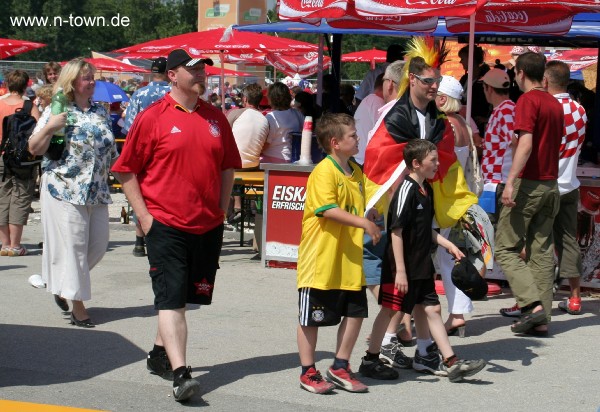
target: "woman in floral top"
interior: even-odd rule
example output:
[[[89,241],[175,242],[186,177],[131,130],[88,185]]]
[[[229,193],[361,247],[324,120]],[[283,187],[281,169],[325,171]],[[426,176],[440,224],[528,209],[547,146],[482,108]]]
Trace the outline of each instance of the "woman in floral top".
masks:
[[[29,141],[29,149],[34,154],[40,155],[47,152],[51,138],[55,132],[66,126],[65,148],[59,160],[55,161],[45,158],[42,165],[43,171],[40,187],[44,241],[42,277],[46,283],[48,291],[54,294],[56,302],[64,311],[68,311],[67,299],[72,300],[71,324],[82,327],[93,327],[83,302],[91,299],[90,270],[100,261],[107,249],[109,237],[108,205],[111,201],[107,179],[111,165],[118,156],[109,118],[106,111],[102,106],[91,101],[95,86],[94,76],[95,68],[80,58],[69,61],[61,72],[55,88],[62,87],[69,101],[67,112],[52,116],[49,106],[44,112]]]

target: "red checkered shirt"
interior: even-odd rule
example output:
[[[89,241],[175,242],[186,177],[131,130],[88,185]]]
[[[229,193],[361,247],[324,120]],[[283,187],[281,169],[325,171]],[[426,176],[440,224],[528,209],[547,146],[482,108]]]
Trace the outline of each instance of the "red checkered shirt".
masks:
[[[561,196],[579,187],[579,181],[576,175],[576,170],[579,156],[585,137],[587,118],[585,110],[580,104],[572,100],[567,92],[554,95],[562,106],[564,114],[564,129],[560,147],[558,182],[559,189]]]
[[[505,182],[512,163],[512,153],[511,144],[514,133],[514,119],[515,103],[510,100],[505,100],[495,107],[489,119],[485,133],[483,147],[482,170],[485,183],[498,183]]]

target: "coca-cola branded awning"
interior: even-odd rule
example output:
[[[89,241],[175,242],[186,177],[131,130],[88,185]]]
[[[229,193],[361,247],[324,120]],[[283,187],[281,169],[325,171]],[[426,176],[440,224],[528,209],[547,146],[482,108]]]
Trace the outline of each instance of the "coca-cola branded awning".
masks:
[[[581,48],[583,49],[565,50],[557,52],[551,55],[547,60],[557,60],[562,61],[568,64],[571,71],[577,71],[589,67],[598,62],[598,49],[588,48]]]
[[[446,16],[467,17],[471,15],[485,4],[488,0],[355,0],[355,7],[359,15],[364,16],[391,16],[395,15],[418,16]]]
[[[316,25],[326,23],[333,28],[348,29],[364,29],[429,32],[435,30],[437,23],[437,17],[421,15],[401,15],[395,14],[370,16],[359,14],[355,6],[355,2],[351,0],[279,0],[279,16],[281,20],[298,21]]]
[[[469,18],[474,15],[475,21],[475,30],[479,32],[518,32],[549,35],[560,35],[569,31],[575,14],[589,12],[600,12],[600,1],[594,0],[550,1],[540,0],[279,0],[279,15],[282,20],[291,20],[314,24],[325,21],[332,27],[340,28],[377,29],[416,32],[429,32],[436,27],[438,17],[445,17],[448,30],[453,33],[469,32]]]

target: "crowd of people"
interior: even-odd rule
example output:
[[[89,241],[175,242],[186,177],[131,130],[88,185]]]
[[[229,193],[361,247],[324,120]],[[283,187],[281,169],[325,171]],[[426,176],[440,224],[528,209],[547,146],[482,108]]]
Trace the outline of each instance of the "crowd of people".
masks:
[[[26,109],[37,122],[27,144],[31,155],[44,157],[40,169],[12,170],[0,158],[0,255],[13,257],[28,254],[20,241],[38,179],[43,221],[42,283],[75,327],[94,328],[84,303],[91,299],[90,272],[106,253],[108,242],[109,171],[119,180],[136,217],[135,256],[147,256],[158,319],[156,338],[147,358],[147,369],[172,383],[175,401],[185,401],[200,390],[186,359],[187,336],[186,304],[211,304],[225,221],[238,222],[242,206],[240,198],[231,199],[235,170],[257,170],[261,163],[292,163],[292,136],[302,131],[306,115],[313,117],[313,131],[324,156],[308,178],[297,273],[299,320],[297,338],[301,366],[300,387],[314,393],[328,393],[337,388],[352,392],[368,391],[348,364],[367,314],[367,288],[381,306],[368,339],[368,347],[357,372],[362,376],[385,380],[398,379],[398,368],[410,368],[458,382],[485,369],[486,360],[466,360],[454,353],[448,335],[465,336],[465,315],[473,311],[474,288],[457,287],[474,272],[479,281],[496,256],[516,299],[516,306],[501,310],[502,315],[519,317],[510,328],[516,335],[549,335],[555,249],[561,277],[568,278],[572,295],[558,307],[571,314],[581,313],[580,285],[581,259],[576,239],[578,186],[575,169],[586,137],[586,110],[569,93],[569,67],[563,62],[548,62],[536,49],[516,53],[512,69],[485,66],[480,48],[475,51],[475,83],[470,85],[439,73],[444,51],[437,43],[417,37],[405,48],[392,44],[385,66],[369,72],[356,95],[352,86],[338,85],[339,99],[330,92],[333,76],[326,76],[322,104],[308,91],[277,82],[264,89],[258,84],[247,84],[237,93],[226,83],[231,101],[219,102],[220,94],[207,92],[205,67],[213,60],[193,57],[185,48],[151,62],[152,81],[146,85],[123,85],[132,93],[128,107],[106,106],[93,101],[96,68],[81,58],[71,60],[63,67],[53,62],[44,66],[44,83],[27,97],[29,76],[19,69],[6,75],[9,95],[0,100],[0,119]],[[339,325],[335,357],[324,378],[314,365],[318,327]],[[449,312],[445,321],[433,279],[436,272],[442,276]],[[493,206],[484,212],[477,203],[483,185],[494,192]],[[463,117],[465,87],[473,87],[473,119]],[[61,113],[51,112],[52,96],[61,90],[69,102]],[[65,134],[57,158],[46,155],[56,135]],[[127,141],[119,151],[115,139],[123,135]],[[514,102],[510,93],[515,84],[521,90]],[[413,358],[404,352],[416,345]],[[230,105],[225,116],[220,105]]]

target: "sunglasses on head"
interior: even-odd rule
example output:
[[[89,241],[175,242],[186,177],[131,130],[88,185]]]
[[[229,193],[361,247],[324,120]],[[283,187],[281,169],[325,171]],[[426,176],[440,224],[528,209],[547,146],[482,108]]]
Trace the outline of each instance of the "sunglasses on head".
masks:
[[[427,85],[432,85],[435,83],[437,83],[439,85],[443,79],[443,77],[441,76],[433,78],[431,77],[422,77],[416,74],[412,73],[413,75],[423,83]]]

